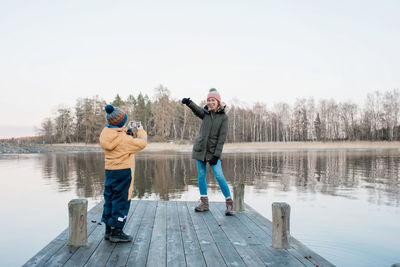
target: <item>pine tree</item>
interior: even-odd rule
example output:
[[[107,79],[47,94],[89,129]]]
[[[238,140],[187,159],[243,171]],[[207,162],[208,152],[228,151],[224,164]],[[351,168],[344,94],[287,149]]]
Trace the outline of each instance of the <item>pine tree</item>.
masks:
[[[118,93],[115,98],[111,104],[116,107],[122,108],[123,107],[125,103],[122,99]]]

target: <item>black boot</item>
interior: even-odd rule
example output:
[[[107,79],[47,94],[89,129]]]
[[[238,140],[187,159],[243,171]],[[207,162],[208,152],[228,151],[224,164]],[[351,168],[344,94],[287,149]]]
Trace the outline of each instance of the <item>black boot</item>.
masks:
[[[109,240],[110,239],[111,231],[112,231],[110,226],[106,225],[104,238],[105,240]]]
[[[111,230],[110,241],[115,243],[124,242],[130,242],[132,241],[132,237],[129,235],[125,234],[122,230],[123,229],[118,228],[114,228]]]

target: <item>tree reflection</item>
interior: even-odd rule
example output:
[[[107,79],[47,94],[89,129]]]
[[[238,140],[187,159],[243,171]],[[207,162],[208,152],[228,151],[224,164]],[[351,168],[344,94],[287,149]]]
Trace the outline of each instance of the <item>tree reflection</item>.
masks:
[[[333,195],[338,195],[349,198],[358,197],[353,194],[354,190],[366,190],[370,202],[381,205],[400,206],[400,185],[399,181],[400,163],[400,158],[398,150],[377,151],[293,151],[242,153],[225,153],[223,159],[223,171],[228,182],[231,186],[242,183],[260,190],[271,188],[285,192],[296,191],[306,193],[319,193]],[[140,152],[136,156],[134,197],[139,198],[155,197],[166,200],[179,198],[191,186],[197,187],[197,171],[195,162],[188,153]],[[54,153],[44,154],[40,159],[44,178],[56,182],[59,191],[75,190],[78,197],[91,198],[102,198],[104,183],[104,153],[88,152],[90,153]],[[218,189],[218,184],[208,167],[207,176],[209,188]]]

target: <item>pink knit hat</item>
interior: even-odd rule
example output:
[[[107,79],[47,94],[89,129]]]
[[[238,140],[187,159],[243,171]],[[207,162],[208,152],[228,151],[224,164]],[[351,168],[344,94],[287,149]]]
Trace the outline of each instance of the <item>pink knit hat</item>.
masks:
[[[211,88],[209,91],[208,95],[207,96],[207,101],[210,98],[215,98],[220,104],[221,102],[221,97],[219,93],[215,88]]]

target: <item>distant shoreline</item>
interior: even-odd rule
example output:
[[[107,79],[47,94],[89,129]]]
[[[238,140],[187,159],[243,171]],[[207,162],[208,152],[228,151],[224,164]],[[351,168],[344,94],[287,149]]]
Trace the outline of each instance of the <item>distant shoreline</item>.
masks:
[[[376,142],[359,141],[355,142],[259,142],[237,143],[226,143],[224,146],[224,151],[235,150],[282,150],[305,149],[381,149],[393,149],[400,148],[400,142],[390,142],[382,141]],[[149,142],[147,146],[143,151],[179,151],[192,150],[193,144],[161,143]],[[56,144],[50,146],[57,147],[72,147],[83,148],[85,147],[89,149],[94,148],[102,149],[98,144],[92,144],[76,143],[74,144]]]
[[[359,141],[355,142],[263,142],[241,143],[226,143],[224,146],[224,152],[248,152],[286,150],[360,150],[383,149],[400,149],[400,142],[396,141],[390,142],[382,141],[376,142]],[[29,145],[21,144],[15,146],[3,143],[4,144],[0,144],[0,154],[14,154],[37,153],[62,152],[101,152],[102,150],[99,144],[86,144],[82,143],[62,144],[51,144],[39,145],[35,144]],[[169,151],[173,151],[190,152],[192,149],[192,144],[160,143],[150,142],[143,151],[146,152]]]

